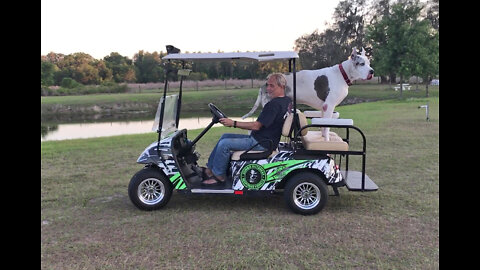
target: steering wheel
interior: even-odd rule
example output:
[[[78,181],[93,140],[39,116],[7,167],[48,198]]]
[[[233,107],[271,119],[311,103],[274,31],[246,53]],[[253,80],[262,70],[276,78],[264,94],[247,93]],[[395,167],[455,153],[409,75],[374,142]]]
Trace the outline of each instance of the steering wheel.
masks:
[[[221,111],[212,103],[209,103],[208,105],[213,116],[213,121],[216,123],[218,123],[220,118],[227,118],[227,116]]]

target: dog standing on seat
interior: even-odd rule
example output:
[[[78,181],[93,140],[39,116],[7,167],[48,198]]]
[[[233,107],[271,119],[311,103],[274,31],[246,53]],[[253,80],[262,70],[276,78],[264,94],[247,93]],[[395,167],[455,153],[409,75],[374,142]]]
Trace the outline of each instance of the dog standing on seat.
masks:
[[[304,70],[296,72],[296,100],[297,104],[304,104],[314,108],[322,112],[324,118],[332,118],[333,113],[336,106],[341,103],[348,93],[348,88],[355,79],[368,80],[372,79],[374,71],[370,66],[370,62],[365,53],[365,49],[362,47],[361,55],[357,54],[356,48],[354,47],[350,58],[337,65],[316,70]],[[257,99],[251,111],[242,117],[242,120],[252,115],[261,103],[262,107],[271,100],[266,91],[266,86],[261,86]],[[293,99],[293,75],[291,73],[284,76],[287,78],[287,86],[285,90],[286,95]],[[322,134],[325,140],[329,141],[329,128],[322,128]]]

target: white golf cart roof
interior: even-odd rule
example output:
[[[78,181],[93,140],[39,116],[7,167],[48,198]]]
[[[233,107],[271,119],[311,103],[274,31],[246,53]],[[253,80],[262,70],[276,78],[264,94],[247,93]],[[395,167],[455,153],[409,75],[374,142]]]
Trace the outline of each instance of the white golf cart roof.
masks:
[[[241,52],[219,53],[175,53],[166,55],[161,59],[168,60],[183,60],[187,61],[200,60],[237,60],[241,59],[250,60],[265,61],[282,60],[286,60],[294,58],[299,58],[298,54],[293,51],[273,51],[269,52]]]

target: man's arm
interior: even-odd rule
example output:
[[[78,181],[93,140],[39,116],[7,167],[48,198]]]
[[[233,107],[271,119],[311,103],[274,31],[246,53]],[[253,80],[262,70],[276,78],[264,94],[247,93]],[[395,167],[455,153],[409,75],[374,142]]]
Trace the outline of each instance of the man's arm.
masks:
[[[257,121],[251,122],[244,122],[236,121],[236,128],[239,128],[249,130],[261,130],[259,129],[263,126],[262,125],[261,123]],[[233,127],[234,125],[234,120],[233,120],[229,118],[220,118],[220,123],[221,123],[225,126],[229,127]]]

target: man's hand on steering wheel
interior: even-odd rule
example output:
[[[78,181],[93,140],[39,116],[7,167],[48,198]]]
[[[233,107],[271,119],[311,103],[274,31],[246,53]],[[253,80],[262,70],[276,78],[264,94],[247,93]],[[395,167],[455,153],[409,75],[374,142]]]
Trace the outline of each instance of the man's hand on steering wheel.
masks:
[[[233,127],[234,123],[234,121],[232,119],[228,118],[221,118],[220,117],[219,122],[222,124],[227,127]]]

